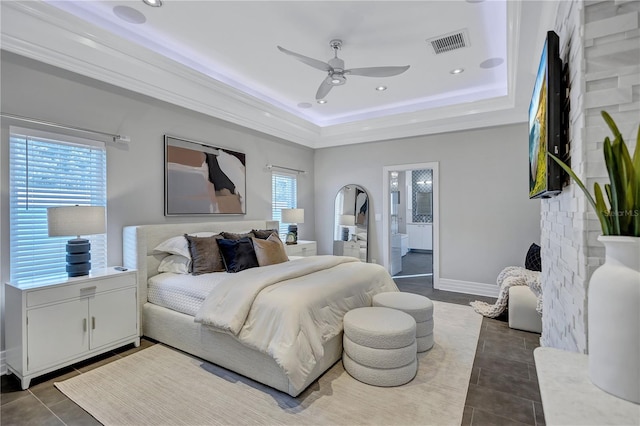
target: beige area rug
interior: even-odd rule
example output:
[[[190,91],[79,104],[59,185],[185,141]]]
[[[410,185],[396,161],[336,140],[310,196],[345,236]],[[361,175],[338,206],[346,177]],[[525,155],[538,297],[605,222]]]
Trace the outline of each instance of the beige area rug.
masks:
[[[388,425],[460,425],[482,318],[471,307],[434,301],[435,345],[430,351],[418,354],[419,369],[416,377],[408,384],[391,388],[375,387],[357,381],[345,372],[341,362],[337,363],[300,395],[295,398],[206,362],[159,344],[57,384],[57,388],[105,425],[234,425],[245,424],[290,425],[361,424]]]

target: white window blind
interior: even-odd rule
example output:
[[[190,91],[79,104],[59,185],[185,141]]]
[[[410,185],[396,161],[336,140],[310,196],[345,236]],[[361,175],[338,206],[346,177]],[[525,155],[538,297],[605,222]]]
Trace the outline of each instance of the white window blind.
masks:
[[[55,206],[76,205],[106,206],[106,151],[104,142],[96,141],[19,128],[11,126],[9,149],[10,183],[10,254],[11,282],[18,283],[22,281],[44,279],[58,275],[66,275],[66,241],[74,237],[48,237],[47,222],[47,208]],[[91,269],[106,267],[106,234],[83,236],[91,241]]]
[[[288,208],[297,208],[297,177],[295,174],[291,174],[280,172],[272,172],[272,220],[277,220],[279,223],[279,232],[282,238],[287,235],[288,224],[283,224],[281,218],[281,210]]]

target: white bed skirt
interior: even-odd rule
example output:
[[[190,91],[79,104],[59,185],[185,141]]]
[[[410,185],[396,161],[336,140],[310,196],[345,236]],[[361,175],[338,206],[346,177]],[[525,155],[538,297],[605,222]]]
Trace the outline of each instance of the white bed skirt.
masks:
[[[151,304],[146,302],[143,307],[143,335],[206,360],[293,396],[297,396],[307,387],[336,362],[341,358],[342,350],[342,333],[334,337],[324,344],[324,355],[318,362],[301,388],[296,388],[290,383],[283,370],[270,356],[249,348],[239,342],[232,336],[218,332],[194,322],[194,317]]]

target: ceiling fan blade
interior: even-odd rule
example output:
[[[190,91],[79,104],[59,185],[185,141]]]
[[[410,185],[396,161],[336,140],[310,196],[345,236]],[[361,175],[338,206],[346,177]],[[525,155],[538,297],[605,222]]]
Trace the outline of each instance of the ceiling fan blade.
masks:
[[[286,54],[294,57],[300,61],[317,69],[324,71],[331,71],[332,67],[328,63],[308,57],[291,51],[284,48],[280,46],[276,46],[280,51]]]
[[[331,83],[331,77],[326,77],[321,84],[318,89],[316,95],[316,100],[319,100],[324,98],[329,92],[332,88],[333,86]]]
[[[397,75],[402,73],[409,69],[409,65],[405,66],[395,66],[377,67],[357,68],[346,70],[345,69],[344,74],[372,77],[388,77]]]

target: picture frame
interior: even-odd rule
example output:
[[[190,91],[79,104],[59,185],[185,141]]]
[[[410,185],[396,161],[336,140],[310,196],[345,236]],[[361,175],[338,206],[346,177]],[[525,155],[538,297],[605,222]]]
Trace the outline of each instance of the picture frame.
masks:
[[[246,215],[246,157],[244,153],[220,147],[165,134],[164,138],[165,152],[165,216],[173,216],[186,215],[192,216],[215,215]]]

